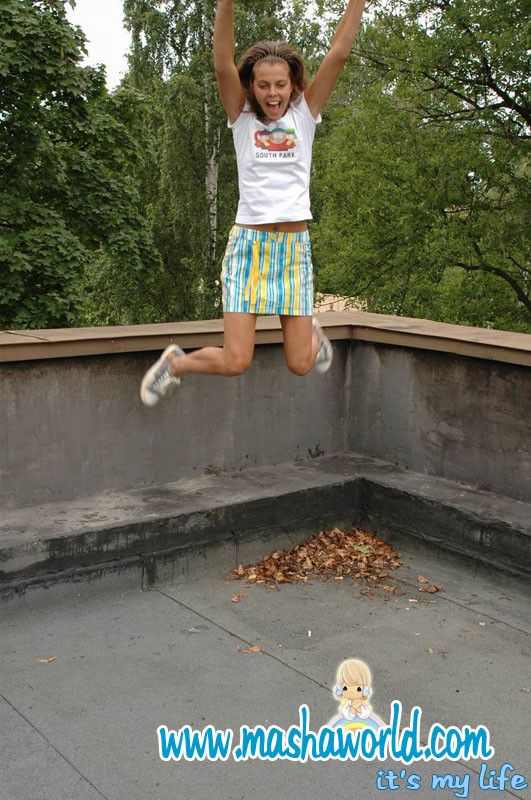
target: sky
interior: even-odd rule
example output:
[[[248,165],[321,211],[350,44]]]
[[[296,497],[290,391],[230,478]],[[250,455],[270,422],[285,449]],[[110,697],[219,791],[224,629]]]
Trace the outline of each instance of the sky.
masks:
[[[111,90],[118,84],[127,68],[126,54],[129,48],[130,40],[130,35],[123,26],[122,17],[122,0],[76,0],[76,6],[73,10],[67,2],[66,6],[67,16],[70,22],[81,27],[87,38],[88,57],[84,60],[83,65],[94,65],[102,63],[106,65],[107,87]]]

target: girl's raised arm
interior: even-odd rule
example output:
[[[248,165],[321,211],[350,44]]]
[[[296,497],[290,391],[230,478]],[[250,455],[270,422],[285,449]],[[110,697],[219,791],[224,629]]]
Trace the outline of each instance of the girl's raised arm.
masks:
[[[244,97],[239,76],[234,60],[234,53],[235,49],[233,23],[233,0],[218,0],[217,4],[214,31],[214,63],[220,98],[231,124],[237,119],[244,105]]]
[[[314,80],[305,93],[305,97],[313,117],[317,118],[329,97],[335,85],[341,71],[349,55],[354,42],[364,8],[367,0],[349,0],[348,5],[335,33],[330,50],[324,58]]]

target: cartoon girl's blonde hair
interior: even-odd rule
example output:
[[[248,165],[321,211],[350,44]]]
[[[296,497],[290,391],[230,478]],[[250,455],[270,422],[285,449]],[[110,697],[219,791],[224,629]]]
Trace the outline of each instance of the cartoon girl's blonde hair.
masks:
[[[341,687],[345,684],[353,686],[361,686],[364,690],[366,686],[370,689],[372,680],[370,669],[363,661],[356,659],[351,659],[343,662],[339,667],[337,673],[337,686]],[[347,701],[344,697],[339,705],[341,709]],[[369,702],[369,697],[364,696],[363,701],[367,706]]]
[[[372,678],[369,667],[363,661],[356,659],[345,660],[339,667],[337,674],[337,684],[344,684],[364,686],[371,687]]]

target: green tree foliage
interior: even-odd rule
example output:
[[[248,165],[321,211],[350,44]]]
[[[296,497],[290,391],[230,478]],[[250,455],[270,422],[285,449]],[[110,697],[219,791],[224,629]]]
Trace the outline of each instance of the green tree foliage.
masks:
[[[0,326],[17,328],[88,324],[112,324],[212,317],[220,313],[219,271],[228,231],[234,219],[238,193],[232,138],[216,91],[212,47],[215,0],[124,0],[124,14],[133,36],[129,79],[111,95],[105,90],[103,70],[79,67],[85,36],[65,19],[64,0],[4,0],[0,6]],[[315,220],[313,235],[318,289],[366,299],[370,310],[521,330],[531,330],[531,278],[529,253],[530,105],[527,93],[529,22],[522,0],[407,0],[397,6],[375,0],[316,137],[312,198]],[[320,62],[344,8],[344,0],[318,0],[313,18],[302,0],[240,0],[235,7],[236,58],[258,38],[285,38],[301,51],[312,73]]]
[[[137,93],[121,90],[110,96],[106,92],[103,70],[78,67],[85,47],[82,31],[67,22],[63,0],[3,0],[0,9],[0,326],[4,328],[36,328],[109,321],[115,317],[113,298],[120,304],[120,322],[145,314],[144,296],[152,290],[153,278],[160,264],[141,213],[134,172],[142,157],[143,106]]]
[[[529,65],[525,42],[529,42],[530,27],[523,0],[435,0],[420,0],[391,11],[380,8],[357,42],[352,63],[342,79],[342,105],[332,110],[328,135],[317,143],[318,190],[321,212],[315,238],[321,289],[366,299],[370,310],[520,330],[531,330],[531,262],[529,250],[530,180],[529,154],[531,109],[527,93]]]

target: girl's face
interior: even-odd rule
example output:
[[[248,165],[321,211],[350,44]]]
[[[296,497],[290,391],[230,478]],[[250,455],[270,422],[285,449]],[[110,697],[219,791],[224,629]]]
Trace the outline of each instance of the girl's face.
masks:
[[[288,65],[284,62],[269,63],[265,62],[255,65],[253,72],[254,77],[251,86],[257,101],[267,117],[272,121],[280,119],[286,111],[290,101],[293,86]]]

